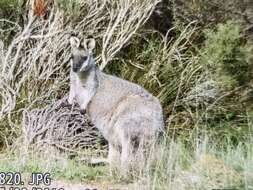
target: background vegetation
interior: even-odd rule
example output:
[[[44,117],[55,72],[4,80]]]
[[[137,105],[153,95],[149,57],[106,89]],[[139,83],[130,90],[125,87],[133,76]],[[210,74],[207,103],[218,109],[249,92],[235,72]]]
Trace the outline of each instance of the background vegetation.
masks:
[[[69,50],[68,39],[70,35],[74,34],[80,37],[92,35],[97,39],[97,64],[106,72],[139,84],[159,98],[163,106],[168,137],[159,156],[157,167],[147,166],[146,170],[133,174],[129,182],[141,184],[144,189],[199,189],[222,188],[253,189],[253,79],[253,6],[250,0],[233,0],[219,1],[195,0],[185,1],[181,0],[145,1],[104,1],[60,0],[50,1],[0,0],[0,7],[0,123],[0,144],[4,158],[0,163],[0,170],[17,170],[22,172],[41,171],[46,168],[58,178],[81,180],[108,180],[112,182],[127,183],[116,176],[108,177],[106,167],[89,167],[79,160],[84,154],[106,154],[106,150],[98,135],[96,137],[99,142],[95,150],[91,151],[75,148],[75,159],[70,159],[69,151],[60,154],[62,156],[45,159],[43,163],[36,155],[38,148],[31,145],[34,140],[31,136],[31,128],[36,130],[62,124],[48,119],[53,111],[47,107],[64,97],[68,90],[68,68]],[[59,170],[61,163],[65,163],[64,168]],[[43,141],[47,149],[50,144]],[[50,115],[44,115],[46,109]]]

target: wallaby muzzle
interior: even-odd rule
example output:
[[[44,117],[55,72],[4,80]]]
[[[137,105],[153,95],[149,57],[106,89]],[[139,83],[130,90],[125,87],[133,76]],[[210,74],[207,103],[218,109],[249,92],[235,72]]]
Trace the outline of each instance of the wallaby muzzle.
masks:
[[[80,71],[82,64],[83,63],[80,64],[79,62],[78,64],[74,64],[72,70],[74,71],[72,72],[76,72]]]
[[[73,63],[72,68],[73,72],[80,72],[82,68],[84,65],[85,63],[87,66],[87,61],[88,57],[86,56],[73,56],[72,61]]]

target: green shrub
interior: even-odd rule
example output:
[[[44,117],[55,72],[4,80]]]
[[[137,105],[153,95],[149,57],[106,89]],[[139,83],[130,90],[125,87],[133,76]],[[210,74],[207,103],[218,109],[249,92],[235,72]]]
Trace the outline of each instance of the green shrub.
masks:
[[[81,4],[79,0],[56,0],[56,3],[58,7],[59,8],[64,11],[65,14],[71,16],[73,20],[73,18],[78,18],[79,15],[80,17],[81,11]]]
[[[217,0],[187,0],[189,1],[181,0],[171,0],[173,3],[173,12],[175,24],[179,25],[183,25],[187,24],[195,19],[199,25],[205,28],[214,26],[219,23],[224,23],[229,20],[235,20],[246,25],[250,23],[249,20],[251,20],[252,14],[251,16],[252,9],[251,2],[247,0],[246,1],[236,0],[225,0],[221,1]]]
[[[23,2],[23,0],[0,0],[0,39],[4,41],[5,42],[9,42],[14,35],[15,35],[17,27],[13,24],[16,23],[20,24],[20,26],[23,26],[23,19],[22,14],[25,13],[25,10],[22,10]],[[8,20],[12,22],[10,22],[6,21]]]
[[[243,39],[240,26],[232,22],[228,22],[225,24],[218,24],[216,29],[210,29],[205,31],[206,39],[205,43],[201,51],[202,54],[201,59],[202,64],[206,65],[209,72],[211,72],[213,79],[217,81],[220,85],[226,89],[231,89],[237,86],[243,85],[249,82],[252,75],[252,69],[253,64],[251,59],[252,59],[251,47]]]
[[[0,3],[0,10],[3,11],[7,12],[12,11],[19,6],[21,1],[19,0],[1,0]]]
[[[1,0],[0,3],[0,18],[4,18],[12,21],[15,22],[20,20],[20,15],[22,14],[22,10],[21,8],[23,4],[23,0]],[[0,21],[0,28],[4,28],[3,22],[2,21],[2,25]],[[23,11],[25,12],[24,9]]]

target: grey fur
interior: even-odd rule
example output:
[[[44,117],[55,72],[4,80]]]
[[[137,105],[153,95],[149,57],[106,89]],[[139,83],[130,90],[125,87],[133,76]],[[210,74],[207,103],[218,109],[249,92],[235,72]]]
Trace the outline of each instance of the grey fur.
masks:
[[[69,99],[68,100],[71,105],[74,100],[80,105],[81,109],[86,109],[87,113],[96,127],[97,127],[105,138],[109,143],[109,151],[108,160],[111,165],[119,161],[120,161],[122,171],[128,171],[131,162],[135,159],[134,157],[141,147],[153,144],[157,139],[158,135],[164,128],[163,114],[161,105],[158,99],[152,95],[143,88],[138,85],[116,77],[111,75],[105,74],[96,67],[92,54],[92,50],[95,46],[95,41],[92,39],[86,41],[85,39],[81,47],[79,39],[72,37],[70,41],[72,49],[72,56],[70,78],[71,78]],[[81,56],[87,56],[87,60],[80,66],[80,68],[74,71],[73,68],[79,61]]]

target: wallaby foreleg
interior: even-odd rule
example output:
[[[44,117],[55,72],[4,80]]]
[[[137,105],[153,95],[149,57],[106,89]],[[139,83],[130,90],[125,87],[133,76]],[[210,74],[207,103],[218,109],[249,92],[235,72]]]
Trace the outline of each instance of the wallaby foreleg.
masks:
[[[70,90],[68,98],[68,103],[72,105],[74,102],[75,92],[73,88],[73,87],[72,83],[70,86]]]

